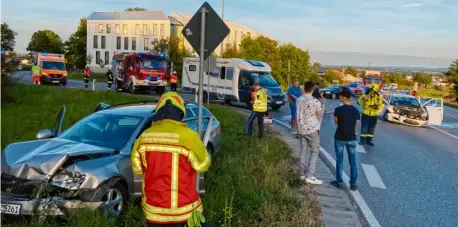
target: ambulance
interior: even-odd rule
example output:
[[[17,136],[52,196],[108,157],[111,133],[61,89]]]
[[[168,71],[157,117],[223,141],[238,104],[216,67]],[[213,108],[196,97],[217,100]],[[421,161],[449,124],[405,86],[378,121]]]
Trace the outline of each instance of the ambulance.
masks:
[[[42,53],[38,53],[37,62],[41,69],[41,84],[60,84],[66,87],[67,81],[67,74],[68,74],[65,63],[66,61],[64,54]]]

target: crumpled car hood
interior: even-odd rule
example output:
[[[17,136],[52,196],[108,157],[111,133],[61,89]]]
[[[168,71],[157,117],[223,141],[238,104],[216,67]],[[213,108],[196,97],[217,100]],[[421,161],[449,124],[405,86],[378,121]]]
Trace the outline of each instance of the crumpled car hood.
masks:
[[[8,145],[1,153],[1,172],[20,178],[30,180],[49,180],[57,171],[70,157],[89,154],[94,154],[113,153],[114,150],[77,142],[61,139],[51,139],[47,140],[39,140],[12,144]]]

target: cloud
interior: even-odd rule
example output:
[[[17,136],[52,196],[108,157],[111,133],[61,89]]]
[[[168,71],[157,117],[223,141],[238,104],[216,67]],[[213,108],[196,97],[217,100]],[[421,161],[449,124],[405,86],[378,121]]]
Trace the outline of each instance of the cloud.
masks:
[[[417,3],[412,3],[410,4],[406,4],[402,6],[406,8],[415,7],[421,7],[425,4]]]

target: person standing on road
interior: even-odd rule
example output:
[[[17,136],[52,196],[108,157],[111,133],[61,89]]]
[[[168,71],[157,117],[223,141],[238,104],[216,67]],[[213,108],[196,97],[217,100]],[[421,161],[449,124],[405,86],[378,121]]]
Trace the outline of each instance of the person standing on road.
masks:
[[[298,138],[297,123],[297,117],[296,119],[297,113],[297,108],[296,103],[298,98],[301,97],[301,90],[299,84],[300,83],[298,79],[295,79],[294,84],[289,87],[287,93],[291,116],[291,125],[292,133],[294,137]]]
[[[135,142],[131,156],[133,173],[143,175],[142,193],[142,207],[149,227],[170,226],[199,226],[206,221],[202,214],[203,206],[196,187],[196,180],[197,174],[207,171],[211,163],[210,157],[205,146],[197,133],[188,127],[182,121],[186,114],[185,103],[181,96],[174,92],[166,92],[157,103],[156,112],[153,117],[151,127],[144,131]]]
[[[305,94],[297,101],[297,123],[300,140],[300,162],[301,170],[305,174],[300,178],[311,184],[322,184],[323,182],[314,176],[315,172],[316,163],[320,149],[320,136],[319,138],[320,121],[322,117],[322,105],[317,99],[312,96],[315,86],[312,81],[307,81],[304,85],[304,90]]]
[[[88,83],[92,73],[90,69],[89,65],[85,65],[87,66],[84,68],[82,73],[83,73],[84,78],[85,88],[88,88]]]
[[[41,74],[41,70],[40,65],[39,67],[37,62],[32,68],[32,74],[33,84],[35,84],[40,85],[41,83],[40,81],[41,77],[40,72]]]
[[[344,157],[344,150],[346,149],[348,156],[350,167],[350,190],[356,190],[357,188],[356,182],[357,178],[357,172],[356,149],[357,146],[356,127],[357,122],[360,118],[360,114],[357,108],[350,104],[352,96],[350,92],[346,90],[344,90],[339,93],[339,98],[343,105],[335,108],[334,115],[334,121],[337,126],[334,137],[334,144],[336,155],[336,180],[329,183],[339,189],[343,189],[343,182],[342,178]]]
[[[360,142],[359,144],[362,145],[367,144],[374,147],[373,141],[374,133],[377,122],[377,117],[379,113],[383,107],[383,103],[382,99],[378,93],[379,88],[379,84],[372,84],[366,92],[360,96],[358,100],[358,104],[362,105],[361,129]]]
[[[178,80],[178,76],[176,75],[176,71],[173,71],[173,72],[170,77],[170,81],[171,85],[170,84],[171,88],[171,91],[177,92],[176,91]]]
[[[111,90],[112,85],[113,81],[113,74],[111,70],[109,68],[106,74],[107,78],[107,90]]]
[[[116,81],[116,85],[117,91],[122,91],[124,77],[122,76],[124,76],[124,72],[122,67],[119,67],[117,72]]]
[[[263,137],[264,129],[264,117],[267,111],[267,104],[268,100],[266,90],[262,89],[258,81],[256,81],[254,85],[255,90],[256,91],[252,93],[253,95],[252,99],[254,100],[253,103],[253,109],[251,115],[250,115],[247,123],[246,134],[250,136],[252,135],[253,126],[254,120],[258,119],[257,120],[259,133],[258,131],[258,137],[261,138]]]

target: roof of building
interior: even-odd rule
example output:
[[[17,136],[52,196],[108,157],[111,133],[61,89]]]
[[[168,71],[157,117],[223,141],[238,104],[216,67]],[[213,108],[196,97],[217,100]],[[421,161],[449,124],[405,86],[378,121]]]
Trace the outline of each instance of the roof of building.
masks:
[[[87,20],[169,20],[169,19],[163,11],[162,11],[156,10],[158,11],[123,11],[101,12],[94,12],[89,16]]]
[[[168,16],[169,20],[170,18],[171,24],[176,25],[184,25],[184,24],[180,22],[180,21],[175,18],[171,16]]]

